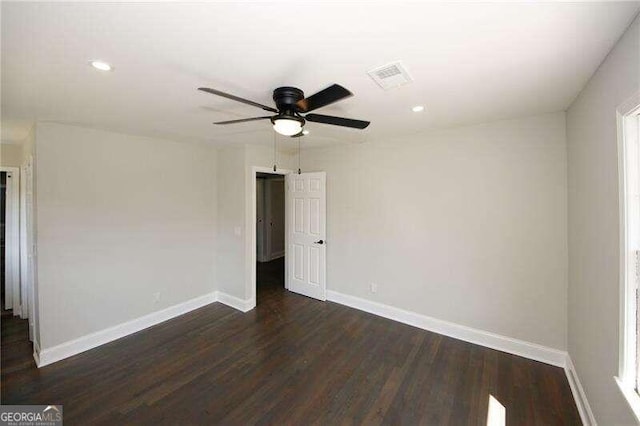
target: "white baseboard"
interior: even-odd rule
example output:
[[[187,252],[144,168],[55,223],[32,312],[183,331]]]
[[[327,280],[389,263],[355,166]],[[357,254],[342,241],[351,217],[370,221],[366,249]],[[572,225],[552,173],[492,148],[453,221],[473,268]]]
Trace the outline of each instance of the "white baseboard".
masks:
[[[579,413],[584,426],[597,426],[597,423],[587,399],[586,395],[580,381],[570,356],[567,354],[565,362],[565,372]]]
[[[570,386],[572,394],[584,426],[598,426],[571,359],[567,352],[489,332],[445,321],[360,298],[328,290],[327,295],[327,300],[341,304],[386,318],[458,339],[527,358],[563,368]]]
[[[46,348],[38,351],[34,351],[34,358],[39,368],[88,350],[139,331],[212,303],[216,301],[217,292],[213,292],[144,316],[64,343],[50,348]]]
[[[552,365],[564,368],[567,356],[566,352],[537,344],[461,325],[375,302],[329,290],[327,290],[327,300],[344,305],[370,313],[419,328],[490,348],[520,356]]]
[[[251,310],[256,306],[253,304],[251,299],[241,299],[231,295],[217,291],[217,300],[221,303],[238,310],[242,312],[247,312]]]
[[[39,354],[40,350],[40,349],[37,342],[34,339],[33,344],[33,357],[37,367],[41,366]]]

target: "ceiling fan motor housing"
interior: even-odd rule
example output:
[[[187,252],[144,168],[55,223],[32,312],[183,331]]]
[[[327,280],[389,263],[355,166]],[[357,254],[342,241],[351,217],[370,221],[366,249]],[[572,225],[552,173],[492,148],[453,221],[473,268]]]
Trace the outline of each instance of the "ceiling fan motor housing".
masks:
[[[292,112],[296,111],[296,103],[304,98],[304,92],[298,88],[292,87],[280,87],[275,89],[273,93],[273,99],[276,104],[277,108],[280,112],[284,112],[288,111]]]
[[[303,125],[305,124],[305,120],[297,113],[296,103],[304,98],[304,92],[298,88],[292,87],[279,87],[273,91],[273,98],[279,112],[277,116],[273,117],[271,120],[274,124],[276,119],[290,119],[298,121]]]

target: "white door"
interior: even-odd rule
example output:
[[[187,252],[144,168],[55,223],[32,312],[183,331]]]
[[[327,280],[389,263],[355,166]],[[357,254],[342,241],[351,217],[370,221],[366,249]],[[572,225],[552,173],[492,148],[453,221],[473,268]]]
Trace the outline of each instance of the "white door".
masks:
[[[287,287],[290,291],[321,300],[326,300],[326,172],[317,172],[315,173],[292,174],[286,175],[287,241]]]

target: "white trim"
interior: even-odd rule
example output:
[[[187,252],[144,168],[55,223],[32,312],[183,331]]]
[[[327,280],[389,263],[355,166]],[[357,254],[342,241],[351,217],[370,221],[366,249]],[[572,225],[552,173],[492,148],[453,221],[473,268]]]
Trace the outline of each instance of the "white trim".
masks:
[[[35,362],[38,367],[41,365],[39,356],[40,350],[38,343],[34,340],[33,343],[33,357]]]
[[[627,205],[626,201],[627,195],[627,161],[626,148],[624,134],[624,120],[621,113],[617,111],[617,132],[619,196],[619,251],[620,255],[619,260],[619,284],[620,288],[619,293],[620,302],[619,323],[619,375],[623,376],[626,369],[625,361],[625,354],[627,351],[627,333],[625,333],[627,321],[626,315],[628,310],[625,308],[627,296],[627,264],[628,260],[627,255]]]
[[[30,302],[27,274],[28,270],[28,257],[26,203],[27,203],[27,195],[26,184],[27,180],[25,163],[20,170],[19,213],[20,218],[19,229],[19,237],[20,253],[19,257],[20,267],[20,290],[21,318],[25,319],[29,317],[29,313],[31,309]],[[30,327],[29,332],[30,340],[33,340]]]
[[[37,351],[34,345],[34,358],[39,368],[72,356],[118,339],[160,323],[179,316],[217,301],[217,295],[215,291],[196,298],[169,307],[112,327],[48,348]]]
[[[635,304],[635,295],[637,286],[636,269],[637,265],[630,254],[640,248],[637,239],[629,239],[628,235],[635,235],[640,224],[637,220],[637,212],[632,210],[638,206],[627,202],[628,197],[634,197],[640,183],[640,171],[638,167],[640,148],[638,141],[638,135],[640,131],[639,118],[635,116],[640,113],[640,92],[637,92],[618,107],[616,111],[619,194],[619,303],[620,308],[619,317],[619,341],[618,352],[619,360],[618,375],[614,379],[634,414],[640,423],[640,398],[634,389],[637,375],[636,366],[636,341],[637,337],[636,322],[637,308]],[[635,221],[628,220],[635,217]]]
[[[21,315],[20,294],[20,216],[19,212],[20,202],[19,196],[20,190],[20,169],[17,167],[10,167],[0,166],[0,172],[7,172],[5,207],[6,205],[5,218],[5,309],[12,309],[14,317]]]
[[[255,306],[251,299],[241,299],[223,292],[217,292],[217,301],[228,306],[240,311],[244,313],[252,310]]]
[[[565,367],[567,352],[489,332],[430,317],[420,314],[330,290],[327,290],[327,300],[377,315],[386,318],[426,330],[434,332],[461,340],[556,366]]]
[[[567,354],[564,368],[571,390],[577,408],[584,426],[598,426],[594,416],[581,383],[569,354]]]
[[[21,197],[23,201],[21,215],[23,219],[21,223],[21,256],[23,256],[24,262],[21,266],[21,279],[26,290],[26,296],[28,312],[29,336],[30,340],[36,342],[37,315],[35,279],[36,275],[35,266],[35,249],[34,220],[35,216],[34,205],[34,183],[33,156],[29,155],[26,159],[22,166],[23,175],[24,177],[21,181],[21,185],[24,189],[21,193]],[[23,314],[25,309],[23,306]]]
[[[257,251],[256,235],[257,231],[256,227],[257,215],[256,179],[259,172],[264,173],[280,175],[286,175],[293,172],[287,169],[278,169],[275,171],[271,168],[266,167],[250,166],[248,173],[247,188],[251,201],[249,207],[250,211],[246,215],[246,229],[249,229],[247,241],[248,241],[245,252],[245,257],[250,264],[246,266],[251,272],[248,283],[249,305],[249,310],[253,309],[256,305],[257,301],[256,296],[257,293],[256,288],[257,282],[256,273]],[[285,251],[287,246],[287,237],[285,231]],[[287,269],[287,259],[285,253],[285,272]],[[286,275],[285,273],[285,288],[288,288]],[[285,206],[285,222],[287,215]]]
[[[620,378],[616,377],[614,378],[628,405],[635,416],[637,421],[640,425],[640,397],[633,387],[630,387],[626,384],[620,379]]]

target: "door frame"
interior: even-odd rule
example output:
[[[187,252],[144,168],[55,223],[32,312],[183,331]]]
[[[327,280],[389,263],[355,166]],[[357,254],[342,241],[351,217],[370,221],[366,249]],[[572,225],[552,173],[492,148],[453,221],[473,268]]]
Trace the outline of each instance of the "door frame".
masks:
[[[21,167],[21,174],[20,213],[21,221],[20,226],[21,264],[20,269],[22,294],[26,294],[26,298],[23,298],[22,309],[23,318],[27,317],[29,326],[29,336],[31,341],[37,344],[36,336],[37,322],[36,306],[37,294],[36,288],[35,253],[35,203],[34,158],[30,154],[23,163]]]
[[[253,166],[250,173],[249,189],[251,200],[251,212],[248,216],[248,227],[249,255],[246,257],[249,259],[251,271],[249,284],[250,292],[249,309],[253,309],[257,304],[257,274],[256,270],[257,256],[257,204],[256,185],[257,173],[264,173],[285,176],[294,172],[288,169],[278,169],[274,171],[273,168]],[[286,273],[288,260],[287,251],[288,243],[285,229],[285,271]],[[285,272],[285,288],[288,288],[288,279]],[[285,222],[286,224],[287,212],[286,200],[285,203]]]
[[[20,253],[20,272],[21,318],[26,319],[29,315],[31,302],[29,294],[27,274],[29,270],[28,261],[27,227],[26,206],[27,202],[26,177],[26,162],[20,167],[20,180],[19,184],[20,188],[19,201],[20,206],[19,209],[20,220],[19,227]],[[31,341],[32,339],[31,327],[29,330]]]
[[[20,292],[20,167],[12,167],[0,166],[0,172],[12,173],[11,183],[8,178],[6,181],[5,218],[5,309],[12,309],[14,316],[21,315]]]

